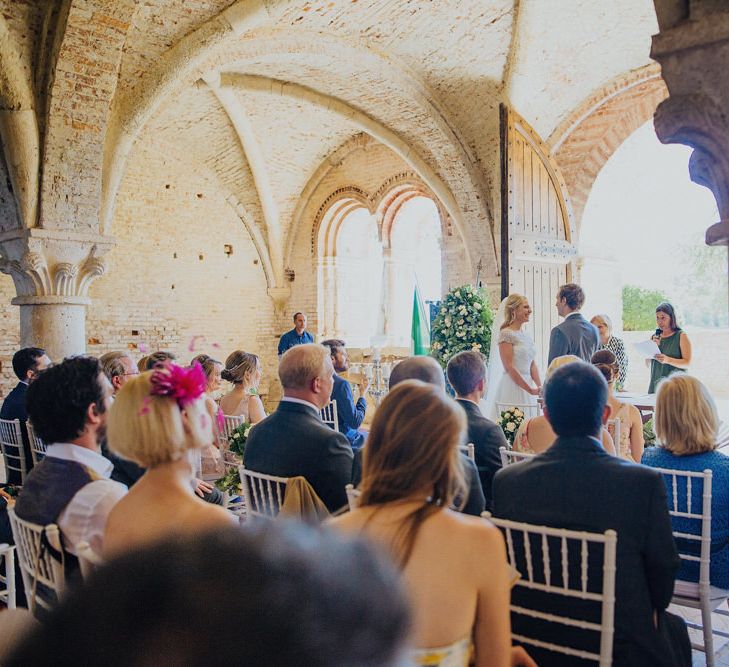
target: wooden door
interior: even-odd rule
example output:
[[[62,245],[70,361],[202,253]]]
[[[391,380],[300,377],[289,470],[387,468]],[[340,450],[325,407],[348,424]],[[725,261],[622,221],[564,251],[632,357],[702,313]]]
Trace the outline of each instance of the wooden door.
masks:
[[[516,112],[501,104],[501,244],[502,298],[514,292],[526,295],[534,311],[526,331],[534,338],[537,349],[537,361],[543,379],[546,368],[550,331],[559,321],[555,306],[555,298],[559,286],[572,280],[573,264],[576,254],[572,213],[564,181],[555,162],[537,133]]]

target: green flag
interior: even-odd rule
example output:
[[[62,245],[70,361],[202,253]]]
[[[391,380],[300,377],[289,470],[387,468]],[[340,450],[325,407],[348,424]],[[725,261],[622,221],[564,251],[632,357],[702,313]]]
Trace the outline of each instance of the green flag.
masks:
[[[430,342],[430,334],[427,317],[416,281],[414,293],[411,334],[412,354],[423,356],[429,354]]]

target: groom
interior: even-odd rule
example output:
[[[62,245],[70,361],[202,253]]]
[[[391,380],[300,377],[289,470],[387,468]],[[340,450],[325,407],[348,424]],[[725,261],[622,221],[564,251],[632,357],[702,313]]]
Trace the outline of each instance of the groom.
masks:
[[[585,296],[581,287],[573,282],[561,286],[556,297],[556,306],[559,317],[565,317],[565,321],[551,330],[548,363],[551,363],[554,358],[565,355],[574,355],[588,363],[599,345],[599,334],[597,328],[583,317],[579,311],[585,302]]]

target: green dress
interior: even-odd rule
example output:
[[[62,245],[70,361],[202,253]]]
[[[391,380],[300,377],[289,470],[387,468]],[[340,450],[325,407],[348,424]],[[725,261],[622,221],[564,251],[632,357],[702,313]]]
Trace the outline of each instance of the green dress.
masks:
[[[655,393],[658,384],[660,380],[676,372],[685,372],[685,370],[677,368],[669,364],[663,364],[654,359],[651,362],[651,375],[648,393]],[[683,358],[680,349],[680,337],[683,330],[677,329],[674,334],[666,338],[661,338],[659,344],[659,348],[662,354],[672,358],[679,359]]]

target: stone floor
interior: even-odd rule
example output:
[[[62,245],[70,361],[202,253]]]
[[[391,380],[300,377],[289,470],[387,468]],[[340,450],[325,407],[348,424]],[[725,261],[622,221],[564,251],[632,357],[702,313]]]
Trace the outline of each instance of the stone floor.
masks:
[[[716,655],[714,663],[716,667],[729,667],[729,639],[714,636],[714,647]],[[683,608],[677,608],[671,605],[668,610],[679,615],[688,620],[700,623],[701,618],[699,610]],[[725,632],[729,632],[729,617],[721,616],[717,614],[712,614],[712,624],[714,628]],[[704,653],[698,650],[694,650],[692,663],[693,667],[704,667],[706,664],[706,658]],[[703,637],[701,632],[689,629],[689,632],[692,642],[703,643]]]

